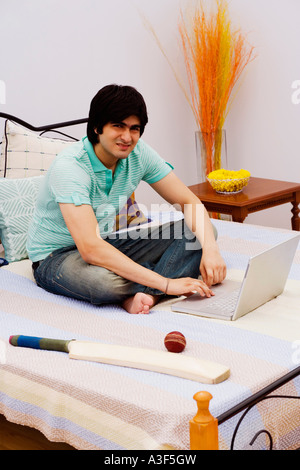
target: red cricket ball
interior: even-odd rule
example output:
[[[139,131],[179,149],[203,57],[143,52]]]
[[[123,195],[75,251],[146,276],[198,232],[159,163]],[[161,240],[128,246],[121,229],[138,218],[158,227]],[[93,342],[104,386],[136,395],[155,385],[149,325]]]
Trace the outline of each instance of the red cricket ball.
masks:
[[[177,331],[174,331],[169,333],[165,336],[164,343],[164,344],[166,348],[169,352],[179,353],[183,351],[185,349],[186,345],[186,340],[185,336],[181,333]]]

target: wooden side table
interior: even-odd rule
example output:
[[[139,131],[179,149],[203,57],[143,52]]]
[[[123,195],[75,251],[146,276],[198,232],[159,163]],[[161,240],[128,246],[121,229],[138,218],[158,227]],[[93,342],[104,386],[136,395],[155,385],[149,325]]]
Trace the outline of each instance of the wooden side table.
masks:
[[[248,214],[290,202],[293,205],[291,211],[293,215],[291,221],[293,231],[294,230],[300,231],[299,205],[300,203],[300,184],[282,181],[251,177],[247,187],[245,187],[241,193],[234,195],[223,195],[216,193],[208,182],[198,184],[188,187],[200,199],[209,212],[215,212],[225,214],[231,214],[233,221],[242,223],[248,215]]]

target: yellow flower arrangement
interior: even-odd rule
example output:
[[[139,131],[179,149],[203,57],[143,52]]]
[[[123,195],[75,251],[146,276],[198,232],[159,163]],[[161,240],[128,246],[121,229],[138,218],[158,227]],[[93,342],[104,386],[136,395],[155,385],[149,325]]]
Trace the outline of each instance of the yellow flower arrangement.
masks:
[[[238,171],[234,171],[221,169],[210,172],[207,177],[207,178],[213,189],[217,192],[222,194],[231,193],[231,194],[241,192],[242,190],[248,183],[251,175],[249,171],[242,169]]]

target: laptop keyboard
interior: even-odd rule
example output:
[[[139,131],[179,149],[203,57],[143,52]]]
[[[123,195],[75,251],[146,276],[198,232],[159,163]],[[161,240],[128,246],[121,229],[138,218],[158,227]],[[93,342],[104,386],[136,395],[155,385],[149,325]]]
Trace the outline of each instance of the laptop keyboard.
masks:
[[[239,289],[236,289],[230,293],[215,299],[211,301],[207,307],[207,309],[212,310],[221,314],[223,313],[226,314],[233,313],[235,309],[239,294],[241,288],[237,288]]]

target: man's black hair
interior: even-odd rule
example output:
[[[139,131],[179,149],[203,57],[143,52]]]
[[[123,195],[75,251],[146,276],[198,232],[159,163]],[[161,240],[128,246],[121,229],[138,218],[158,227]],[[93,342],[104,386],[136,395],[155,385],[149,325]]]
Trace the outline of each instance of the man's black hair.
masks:
[[[123,86],[114,84],[112,85],[108,85],[101,89],[94,97],[91,102],[87,127],[87,137],[92,144],[96,144],[98,141],[98,137],[95,132],[95,128],[100,135],[102,133],[104,125],[105,125],[111,122],[117,123],[122,121],[130,116],[136,116],[139,118],[141,127],[140,131],[140,135],[142,135],[148,120],[147,110],[145,102],[141,94],[134,88],[130,86]]]

